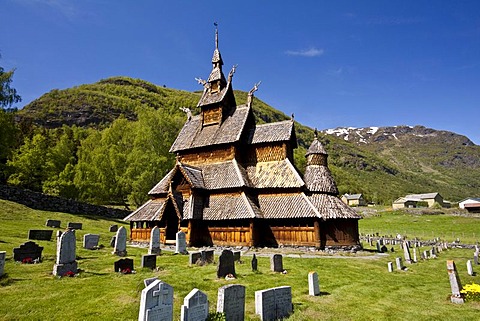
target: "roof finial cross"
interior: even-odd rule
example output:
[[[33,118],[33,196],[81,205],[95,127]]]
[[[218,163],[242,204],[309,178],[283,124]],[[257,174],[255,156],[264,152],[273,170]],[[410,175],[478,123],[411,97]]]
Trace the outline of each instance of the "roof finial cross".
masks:
[[[215,30],[215,45],[216,47],[214,48],[218,49],[218,23],[216,22],[214,22]]]

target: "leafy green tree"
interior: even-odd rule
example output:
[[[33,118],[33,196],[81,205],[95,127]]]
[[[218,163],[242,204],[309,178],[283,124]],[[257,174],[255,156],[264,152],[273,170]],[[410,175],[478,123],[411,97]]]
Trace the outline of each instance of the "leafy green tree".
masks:
[[[15,123],[14,118],[14,112],[9,112],[3,109],[0,109],[0,183],[4,183],[8,176],[6,163],[11,156],[14,150],[17,146],[17,139],[19,135],[19,131]]]
[[[10,85],[12,81],[13,75],[15,70],[13,69],[9,71],[5,71],[3,67],[0,66],[0,107],[4,108],[9,107],[13,104],[21,101],[21,97],[17,93],[16,89],[12,88]]]

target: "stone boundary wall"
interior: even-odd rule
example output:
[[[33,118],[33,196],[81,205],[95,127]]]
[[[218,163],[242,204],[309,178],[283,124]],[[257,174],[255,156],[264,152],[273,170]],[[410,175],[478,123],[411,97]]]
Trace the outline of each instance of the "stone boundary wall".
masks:
[[[33,209],[68,213],[73,214],[90,215],[103,216],[101,217],[122,219],[130,214],[131,211],[110,208],[103,206],[98,206],[60,197],[48,195],[33,191],[19,188],[14,186],[4,185],[0,184],[0,199],[2,199],[22,204]]]

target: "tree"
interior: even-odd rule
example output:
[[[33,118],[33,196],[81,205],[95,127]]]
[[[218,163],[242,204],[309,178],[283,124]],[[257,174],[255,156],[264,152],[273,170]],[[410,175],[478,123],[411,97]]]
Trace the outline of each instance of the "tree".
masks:
[[[15,69],[5,72],[3,67],[0,66],[0,105],[3,109],[9,107],[13,104],[21,101],[21,97],[17,93],[16,89],[10,87]]]

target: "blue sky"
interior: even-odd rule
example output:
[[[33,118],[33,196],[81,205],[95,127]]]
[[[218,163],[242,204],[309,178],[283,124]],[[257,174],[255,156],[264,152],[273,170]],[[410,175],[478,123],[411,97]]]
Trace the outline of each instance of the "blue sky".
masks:
[[[235,89],[247,91],[258,81],[262,81],[257,97],[306,125],[319,128],[418,125],[461,133],[480,145],[480,1],[292,1],[283,3],[279,1],[197,1],[58,0],[0,0],[0,65],[7,69],[16,68],[13,85],[24,99],[19,108],[52,89],[61,89],[120,75],[143,79],[158,85],[191,91],[202,89],[193,78],[207,78],[211,69],[210,62],[214,47],[214,20],[219,24],[219,47],[225,64],[223,72],[228,73],[232,65],[239,64],[232,83]]]

